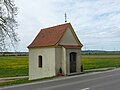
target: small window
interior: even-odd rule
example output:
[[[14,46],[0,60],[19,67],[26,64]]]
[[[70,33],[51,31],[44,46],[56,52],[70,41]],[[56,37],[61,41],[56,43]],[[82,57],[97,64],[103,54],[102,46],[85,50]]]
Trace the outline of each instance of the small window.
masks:
[[[41,69],[42,67],[42,56],[38,56],[38,64]]]

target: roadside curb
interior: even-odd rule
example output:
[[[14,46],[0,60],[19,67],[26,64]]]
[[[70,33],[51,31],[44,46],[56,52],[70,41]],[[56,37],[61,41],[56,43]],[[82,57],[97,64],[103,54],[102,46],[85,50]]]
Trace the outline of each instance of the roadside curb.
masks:
[[[84,74],[88,72],[92,72],[103,71],[109,70],[116,69],[116,67],[111,67],[107,68],[102,68],[96,69],[84,70],[84,72],[79,73],[75,74],[77,73],[73,74],[67,75],[70,76],[77,75]],[[7,80],[12,79],[16,79],[29,78],[29,76],[20,76],[18,77],[6,77],[0,78],[0,80]]]
[[[107,68],[102,68],[96,69],[84,70],[83,72],[79,73],[75,74],[77,73],[68,75],[66,76],[70,76],[81,75],[79,74],[83,75],[87,73],[97,72],[111,70],[116,69],[116,67],[111,67]],[[9,80],[20,79],[29,78],[29,76],[20,76],[18,77],[6,77],[0,78],[0,81],[5,80]],[[60,76],[59,78],[61,78]],[[63,77],[62,76],[62,78],[63,78]]]
[[[80,74],[79,75],[74,75],[69,77],[69,76],[67,77],[67,76],[61,76],[61,77],[54,78],[49,80],[45,80],[45,81],[36,81],[36,82],[31,82],[31,83],[18,84],[18,85],[14,85],[14,86],[5,86],[5,87],[0,87],[0,90],[2,89],[8,89],[13,87],[20,87],[20,86],[29,86],[29,85],[40,84],[41,83],[51,82],[51,81],[59,81],[59,80],[65,80],[66,79],[74,78],[79,76],[79,77],[82,77],[82,76],[89,76],[89,75],[99,74],[99,73],[106,73],[106,72],[111,72],[112,70],[120,70],[120,68],[115,68],[110,70],[109,68],[106,68],[106,69],[109,69],[108,71],[107,70],[105,72],[91,72],[91,73],[84,73],[80,75]],[[25,76],[28,77],[28,76]],[[103,69],[103,68],[102,68]],[[105,69],[105,68],[104,69]]]
[[[110,67],[106,68],[102,68],[96,69],[84,70],[84,73],[94,72],[103,71],[112,70],[117,68],[115,67]]]
[[[17,79],[28,78],[28,76],[20,76],[18,77],[6,77],[0,78],[0,80],[6,80],[13,79]]]

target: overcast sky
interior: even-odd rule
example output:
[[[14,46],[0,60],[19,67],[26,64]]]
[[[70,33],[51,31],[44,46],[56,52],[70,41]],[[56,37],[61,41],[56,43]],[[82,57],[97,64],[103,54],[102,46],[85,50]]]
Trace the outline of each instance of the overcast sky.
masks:
[[[77,35],[84,46],[82,49],[85,50],[120,50],[120,0],[15,0],[16,5],[19,9],[18,10],[17,22],[18,20],[19,25],[18,29],[16,31],[21,41],[19,42],[18,51],[28,51],[27,47],[32,41],[38,33],[39,32],[41,28],[43,28],[60,24],[64,23],[64,17],[65,11],[67,14],[67,21],[71,23]]]

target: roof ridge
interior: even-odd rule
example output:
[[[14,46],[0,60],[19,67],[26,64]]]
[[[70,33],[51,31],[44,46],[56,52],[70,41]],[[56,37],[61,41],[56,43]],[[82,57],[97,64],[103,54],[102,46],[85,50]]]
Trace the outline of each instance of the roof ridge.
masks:
[[[52,26],[43,28],[40,30],[46,30],[50,28],[53,28],[65,25],[70,24],[69,22],[67,23],[59,24]]]
[[[30,45],[29,44],[28,48],[32,47],[30,48],[34,47],[38,47],[47,46],[56,45],[60,40],[66,30],[69,26],[70,25],[72,24],[69,23],[66,23],[62,24],[50,27],[41,29],[41,30]]]
[[[67,28],[66,28],[63,33],[59,39],[56,43],[55,45],[57,45],[61,39],[64,35],[65,32]]]

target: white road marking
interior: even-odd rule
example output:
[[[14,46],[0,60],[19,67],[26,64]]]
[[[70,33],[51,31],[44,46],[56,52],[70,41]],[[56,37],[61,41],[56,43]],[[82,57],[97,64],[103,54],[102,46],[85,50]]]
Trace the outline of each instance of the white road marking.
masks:
[[[87,90],[91,88],[85,88],[83,89],[79,89],[82,90]]]

